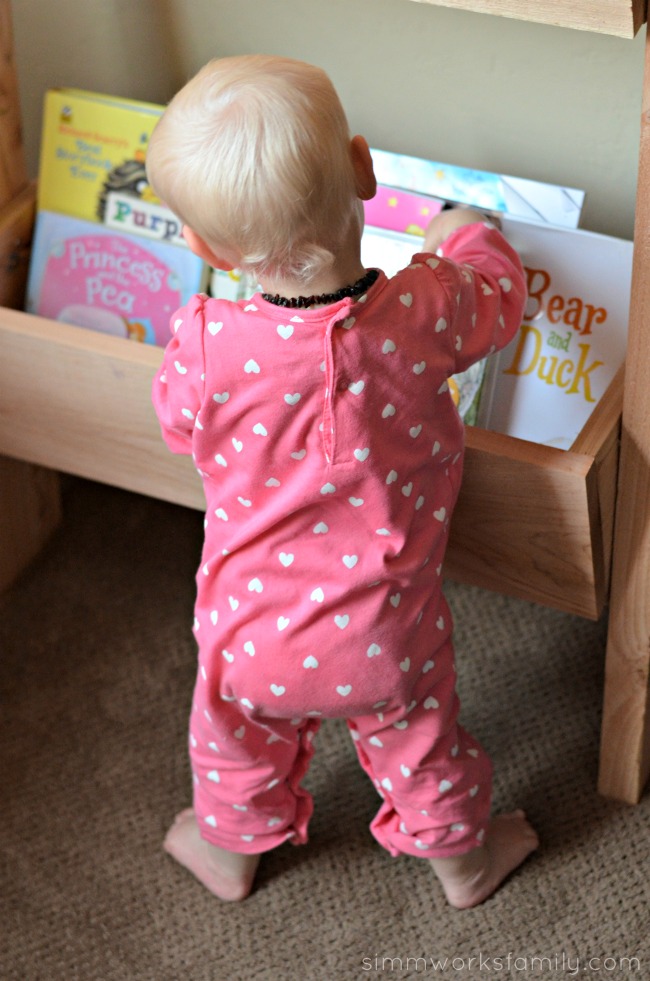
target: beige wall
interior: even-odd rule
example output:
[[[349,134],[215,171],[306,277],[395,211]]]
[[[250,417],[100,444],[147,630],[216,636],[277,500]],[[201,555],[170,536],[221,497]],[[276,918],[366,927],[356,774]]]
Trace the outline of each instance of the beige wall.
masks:
[[[637,158],[644,34],[628,41],[440,8],[402,0],[13,0],[17,56],[29,167],[36,173],[42,94],[48,86],[71,85],[161,102],[211,56],[247,52],[279,53],[315,62],[328,70],[345,103],[353,130],[364,133],[372,145],[448,162],[583,188],[588,194],[582,226],[627,238],[632,235]]]

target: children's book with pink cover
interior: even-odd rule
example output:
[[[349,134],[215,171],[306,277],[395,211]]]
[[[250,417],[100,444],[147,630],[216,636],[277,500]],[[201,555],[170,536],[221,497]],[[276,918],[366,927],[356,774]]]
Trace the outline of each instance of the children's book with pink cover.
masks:
[[[189,249],[123,232],[117,232],[96,223],[46,211],[38,213],[27,292],[27,310],[48,318],[147,343],[166,345],[170,337],[170,316],[195,293],[204,288],[206,267]]]

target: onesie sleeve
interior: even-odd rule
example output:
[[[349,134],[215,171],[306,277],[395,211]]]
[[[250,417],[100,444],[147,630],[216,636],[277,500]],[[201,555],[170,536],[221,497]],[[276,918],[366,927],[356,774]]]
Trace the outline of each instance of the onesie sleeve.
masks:
[[[521,325],[527,294],[525,274],[518,255],[498,229],[489,222],[476,222],[457,229],[444,243],[438,255],[452,262],[441,261],[440,277],[447,291],[451,310],[451,330],[447,336],[453,347],[454,372],[464,371],[472,364],[502,348],[512,340]]]
[[[154,378],[152,389],[152,400],[161,428],[163,438],[171,452],[191,455],[193,434],[203,399],[204,383],[203,317],[204,295],[197,295],[184,307],[178,310],[171,318],[172,338],[165,350],[162,364]]]

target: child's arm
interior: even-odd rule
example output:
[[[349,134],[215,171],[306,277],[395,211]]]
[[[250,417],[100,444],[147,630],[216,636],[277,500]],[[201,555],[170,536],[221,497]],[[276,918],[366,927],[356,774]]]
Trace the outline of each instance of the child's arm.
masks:
[[[431,220],[426,231],[423,251],[432,253],[436,253],[449,236],[456,230],[464,225],[473,223],[486,221],[486,214],[470,208],[457,207],[452,209],[442,211]],[[498,221],[490,217],[493,222],[498,226]]]
[[[175,313],[171,319],[173,336],[165,350],[162,364],[154,379],[152,389],[152,401],[161,426],[162,436],[168,447],[173,453],[192,454],[192,438],[199,414],[203,399],[204,386],[203,327],[203,297],[195,296],[187,306]]]
[[[453,350],[453,373],[465,370],[472,364],[506,345],[515,335],[521,324],[526,300],[526,280],[520,258],[497,228],[498,219],[472,209],[459,208],[443,212],[434,218],[430,224],[425,239],[426,251],[435,253],[440,259],[436,271],[440,282],[444,285],[452,314],[448,338]]]

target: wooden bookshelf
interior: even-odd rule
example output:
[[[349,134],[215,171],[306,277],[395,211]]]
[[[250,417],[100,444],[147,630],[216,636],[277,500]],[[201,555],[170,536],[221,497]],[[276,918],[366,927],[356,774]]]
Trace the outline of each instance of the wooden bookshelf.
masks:
[[[543,23],[565,28],[578,29],[607,34],[632,39],[645,21],[646,13],[646,0],[415,0],[420,2],[494,15],[499,15],[531,22]]]
[[[650,724],[647,717],[650,621],[650,429],[650,332],[643,329],[650,313],[650,76],[646,73],[629,350],[624,378],[621,371],[569,452],[468,428],[465,479],[453,525],[446,573],[453,578],[596,619],[609,601],[610,619],[599,788],[607,795],[630,801],[638,800],[650,770]],[[27,184],[22,160],[8,0],[0,2],[0,267],[0,455],[0,587],[12,580],[55,527],[59,517],[56,471],[65,471],[194,508],[203,508],[202,488],[189,460],[167,453],[150,402],[151,383],[162,351],[18,312],[25,277],[27,244],[33,216],[33,192]],[[544,0],[538,3],[510,0],[438,0],[443,5],[631,37],[646,17],[642,0]]]

